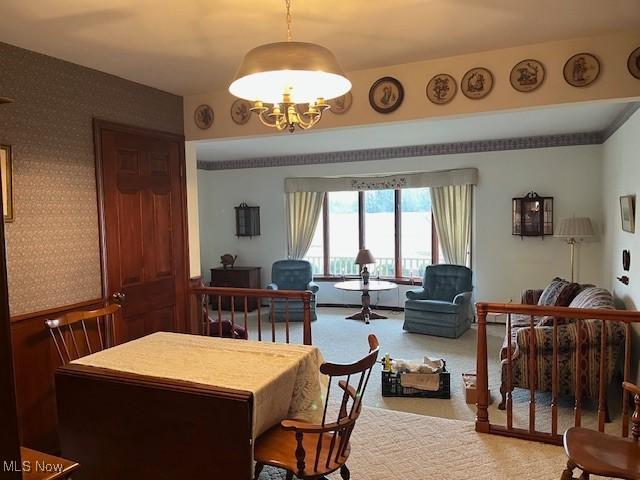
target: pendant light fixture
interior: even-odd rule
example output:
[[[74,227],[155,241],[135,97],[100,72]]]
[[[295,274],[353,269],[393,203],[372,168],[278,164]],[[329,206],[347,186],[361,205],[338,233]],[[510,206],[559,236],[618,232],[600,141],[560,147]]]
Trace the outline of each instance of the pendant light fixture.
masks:
[[[316,44],[292,41],[291,18],[291,0],[285,0],[286,6],[287,41],[267,44],[254,48],[246,54],[234,80],[229,87],[230,94],[255,103],[251,111],[256,113],[263,124],[281,131],[285,129],[293,133],[296,128],[309,129],[319,122],[323,112],[330,107],[326,101],[346,94],[351,88],[351,83],[346,77],[333,54],[328,49]]]

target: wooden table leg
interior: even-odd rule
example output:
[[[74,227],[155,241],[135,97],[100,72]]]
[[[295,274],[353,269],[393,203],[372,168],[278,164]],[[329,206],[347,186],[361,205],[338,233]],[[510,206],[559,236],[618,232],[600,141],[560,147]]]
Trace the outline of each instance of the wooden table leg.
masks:
[[[362,304],[361,311],[345,318],[349,319],[362,320],[366,323],[364,324],[369,324],[369,320],[374,319],[387,319],[388,317],[381,315],[371,311],[370,306],[370,296],[368,291],[363,291],[361,298]]]

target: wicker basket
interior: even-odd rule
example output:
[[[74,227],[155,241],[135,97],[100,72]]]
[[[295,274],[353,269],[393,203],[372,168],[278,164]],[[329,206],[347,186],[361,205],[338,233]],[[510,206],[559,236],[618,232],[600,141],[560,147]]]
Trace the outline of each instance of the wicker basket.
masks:
[[[387,371],[382,371],[382,397],[411,397],[434,398],[448,399],[451,397],[450,390],[450,376],[445,367],[440,374],[440,385],[438,391],[428,391],[404,387],[401,384],[401,374]]]

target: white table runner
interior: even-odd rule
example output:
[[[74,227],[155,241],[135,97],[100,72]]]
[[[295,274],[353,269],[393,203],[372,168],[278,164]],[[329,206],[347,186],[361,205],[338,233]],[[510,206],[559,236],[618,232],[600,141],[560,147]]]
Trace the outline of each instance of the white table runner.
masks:
[[[307,346],[238,340],[159,332],[76,360],[71,363],[154,377],[187,381],[205,385],[223,387],[252,392],[254,396],[253,434],[255,438],[284,418],[290,418],[319,423],[322,416],[326,379],[318,371],[323,359],[317,347]]]

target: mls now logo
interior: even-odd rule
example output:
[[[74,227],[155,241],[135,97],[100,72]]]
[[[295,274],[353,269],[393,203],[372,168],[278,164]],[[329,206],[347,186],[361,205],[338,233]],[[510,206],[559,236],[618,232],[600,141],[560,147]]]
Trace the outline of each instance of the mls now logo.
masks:
[[[37,462],[25,461],[21,462],[17,461],[3,461],[3,471],[8,472],[27,472],[62,473],[64,468],[63,464],[50,463],[43,461],[35,461]]]

